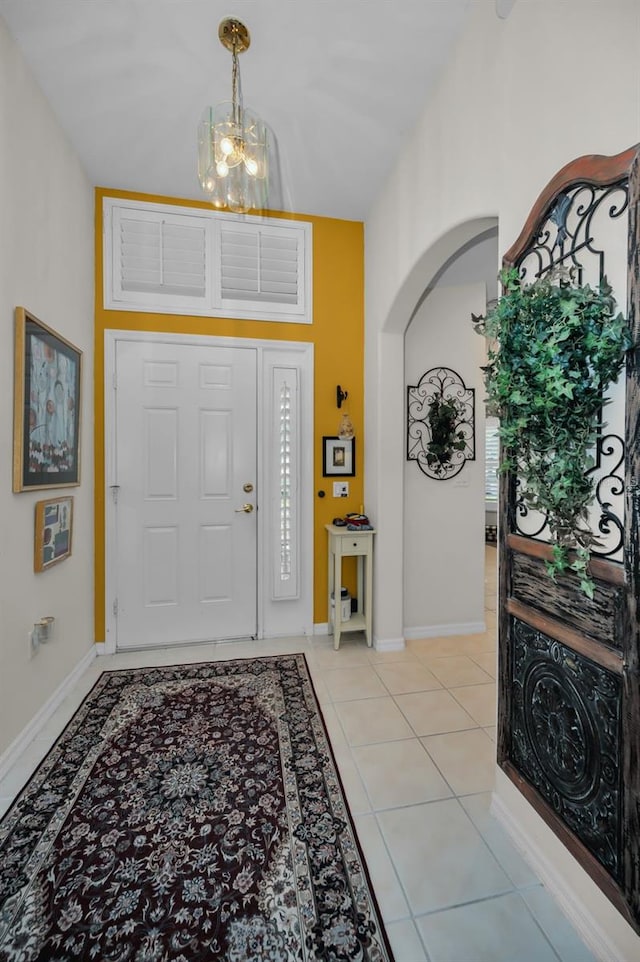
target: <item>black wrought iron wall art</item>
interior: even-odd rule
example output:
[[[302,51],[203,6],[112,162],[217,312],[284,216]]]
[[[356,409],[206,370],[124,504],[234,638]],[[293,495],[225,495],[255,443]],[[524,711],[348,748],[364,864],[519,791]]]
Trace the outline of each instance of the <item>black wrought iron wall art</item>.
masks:
[[[446,480],[459,474],[468,460],[475,460],[475,389],[467,387],[459,374],[448,367],[437,367],[429,370],[422,376],[418,384],[407,388],[407,461],[415,460],[423,473],[436,480]]]

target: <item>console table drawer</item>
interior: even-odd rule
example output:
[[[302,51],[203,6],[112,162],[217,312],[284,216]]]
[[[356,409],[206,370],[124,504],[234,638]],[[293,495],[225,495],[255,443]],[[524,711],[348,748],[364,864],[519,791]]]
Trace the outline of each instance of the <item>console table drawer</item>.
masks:
[[[342,555],[348,555],[365,554],[369,550],[370,542],[370,538],[366,535],[359,535],[354,533],[353,537],[346,535],[342,537]]]

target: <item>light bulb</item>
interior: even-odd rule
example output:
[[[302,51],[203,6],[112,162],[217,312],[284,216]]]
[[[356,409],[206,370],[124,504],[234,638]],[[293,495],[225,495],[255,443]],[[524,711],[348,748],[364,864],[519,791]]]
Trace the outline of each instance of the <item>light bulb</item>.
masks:
[[[223,159],[217,163],[216,168],[217,174],[221,177],[226,177],[229,172],[229,167],[225,161]]]
[[[258,165],[257,161],[253,158],[245,158],[245,166],[247,173],[251,176],[256,176],[258,172]]]
[[[224,156],[228,156],[233,153],[234,149],[234,145],[232,140],[228,137],[224,137],[220,142],[220,149]]]

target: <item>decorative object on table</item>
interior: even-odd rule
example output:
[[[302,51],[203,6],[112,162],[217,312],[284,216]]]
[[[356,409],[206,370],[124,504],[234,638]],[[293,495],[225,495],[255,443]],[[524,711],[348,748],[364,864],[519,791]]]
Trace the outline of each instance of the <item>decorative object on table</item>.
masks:
[[[348,621],[351,616],[351,597],[347,588],[345,587],[341,587],[340,596],[340,608],[341,612],[340,617],[342,622]],[[335,623],[335,592],[331,592],[331,605],[334,615],[331,623]]]
[[[463,468],[467,460],[475,460],[475,390],[466,387],[460,375],[448,367],[437,367],[427,371],[416,385],[407,387],[408,430],[407,435],[407,460],[415,460],[423,473],[436,480],[445,480],[456,476]]]
[[[250,34],[245,25],[237,19],[225,18],[219,25],[218,36],[221,43],[232,55],[232,99],[206,108],[198,129],[198,175],[201,188],[214,207],[238,213],[266,209],[268,203],[269,165],[268,133],[265,123],[252,111],[244,107],[242,93],[238,55],[250,47]]]
[[[190,959],[276,959],[393,961],[303,654],[104,672],[0,824],[0,958],[134,959],[152,956],[167,962]]]
[[[40,572],[71,556],[72,546],[73,496],[58,498],[36,502],[35,511],[34,564],[34,572]]]
[[[348,513],[344,519],[348,530],[372,530],[373,526],[371,525],[367,516],[363,514],[353,513]]]
[[[355,438],[340,438],[336,436],[323,436],[323,476],[355,476]]]
[[[15,322],[13,481],[13,491],[79,485],[81,375],[82,352],[22,307],[17,307]]]
[[[582,591],[592,599],[595,586],[589,574],[590,547],[596,541],[588,526],[588,508],[596,493],[590,472],[594,464],[591,452],[604,425],[600,422],[605,393],[621,371],[630,342],[628,323],[617,309],[611,288],[604,277],[598,289],[572,283],[571,273],[563,266],[528,285],[523,285],[516,268],[501,272],[503,295],[485,317],[472,316],[475,329],[489,340],[485,378],[489,404],[500,419],[501,472],[512,471],[521,479],[523,503],[545,515],[553,539],[553,555],[545,565],[552,578],[570,569],[578,575]]]

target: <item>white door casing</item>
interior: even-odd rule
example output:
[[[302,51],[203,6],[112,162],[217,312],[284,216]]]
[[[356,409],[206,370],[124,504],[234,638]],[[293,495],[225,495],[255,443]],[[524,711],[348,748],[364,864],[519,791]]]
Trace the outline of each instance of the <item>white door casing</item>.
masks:
[[[195,641],[312,633],[313,580],[312,521],[313,451],[302,439],[312,437],[313,346],[289,342],[109,331],[105,333],[106,560],[106,634],[104,651]],[[295,372],[293,397],[299,438],[293,452],[297,481],[293,504],[297,542],[295,550],[299,588],[294,597],[275,589],[279,574],[275,567],[279,556],[277,514],[280,477],[277,434],[279,394],[273,389],[283,369]],[[245,503],[255,506],[249,514],[240,510]],[[243,491],[244,484],[253,484],[253,492]]]

